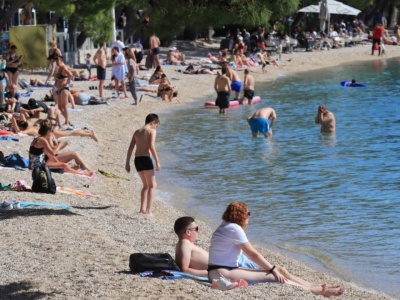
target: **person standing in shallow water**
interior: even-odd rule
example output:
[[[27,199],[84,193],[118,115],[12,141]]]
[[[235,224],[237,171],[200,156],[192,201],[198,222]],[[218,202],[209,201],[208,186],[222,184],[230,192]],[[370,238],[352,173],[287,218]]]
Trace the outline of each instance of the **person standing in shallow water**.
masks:
[[[334,114],[327,109],[325,105],[320,105],[318,108],[318,112],[314,122],[317,124],[321,124],[321,133],[331,133],[335,132],[336,124],[336,122]]]
[[[135,131],[128,149],[125,168],[127,172],[130,172],[130,162],[133,150],[136,146],[135,158],[134,161],[135,167],[141,179],[143,186],[141,193],[141,198],[140,213],[152,215],[151,211],[156,185],[155,175],[153,163],[150,154],[154,158],[156,165],[156,170],[159,171],[161,169],[155,145],[156,133],[156,129],[159,125],[160,121],[156,114],[148,114],[145,120],[145,126]]]

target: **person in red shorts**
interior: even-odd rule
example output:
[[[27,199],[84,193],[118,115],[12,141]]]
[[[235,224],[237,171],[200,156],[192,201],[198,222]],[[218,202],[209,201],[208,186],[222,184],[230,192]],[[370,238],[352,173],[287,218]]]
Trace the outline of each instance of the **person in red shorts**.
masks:
[[[382,24],[378,23],[377,23],[373,31],[373,35],[372,50],[372,55],[374,55],[375,46],[379,52],[379,57],[380,55],[381,49],[380,45],[381,43],[381,39],[383,35],[384,31]],[[378,44],[377,45],[377,46],[374,45]]]

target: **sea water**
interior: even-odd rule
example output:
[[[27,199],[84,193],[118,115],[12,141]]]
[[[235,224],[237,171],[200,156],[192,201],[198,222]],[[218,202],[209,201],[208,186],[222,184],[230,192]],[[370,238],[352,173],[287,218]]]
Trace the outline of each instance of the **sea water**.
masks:
[[[252,213],[248,233],[251,242],[275,248],[355,284],[396,297],[400,296],[400,112],[399,107],[400,59],[383,60],[378,57],[376,61],[353,64],[279,78],[275,82],[256,85],[256,93],[264,99],[258,104],[229,109],[227,115],[218,115],[218,109],[206,109],[201,102],[162,115],[157,140],[163,170],[157,174],[161,198],[169,194],[168,201],[195,216],[209,219],[214,227],[219,224],[223,211],[230,202],[237,200],[248,204]],[[246,118],[259,107],[271,106],[278,112],[272,139],[252,138]],[[324,104],[336,115],[337,129],[335,134],[322,135],[315,119],[319,104]],[[354,79],[365,84],[366,88],[342,87],[340,81]]]

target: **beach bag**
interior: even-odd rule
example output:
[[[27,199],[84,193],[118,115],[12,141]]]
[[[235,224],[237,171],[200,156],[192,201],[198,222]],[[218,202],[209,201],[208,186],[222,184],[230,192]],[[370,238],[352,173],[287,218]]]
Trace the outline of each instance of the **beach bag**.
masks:
[[[173,258],[167,253],[135,253],[130,255],[129,267],[133,272],[138,273],[146,271],[150,271],[171,270],[180,271],[180,269]]]
[[[50,169],[45,165],[43,163],[43,165],[35,167],[32,172],[32,177],[33,181],[32,186],[32,191],[38,193],[42,193],[55,194],[56,192],[56,185],[54,180],[52,177]]]

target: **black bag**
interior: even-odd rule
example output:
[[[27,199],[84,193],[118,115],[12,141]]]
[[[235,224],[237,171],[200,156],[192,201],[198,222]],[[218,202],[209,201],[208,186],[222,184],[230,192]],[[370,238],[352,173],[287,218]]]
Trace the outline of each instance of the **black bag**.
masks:
[[[56,185],[54,180],[52,177],[50,169],[45,165],[43,163],[43,165],[39,167],[35,167],[32,172],[32,180],[33,178],[32,190],[33,192],[55,194],[56,192]]]
[[[129,267],[133,272],[138,273],[146,271],[174,270],[180,271],[180,269],[173,258],[167,253],[135,253],[130,255]]]

